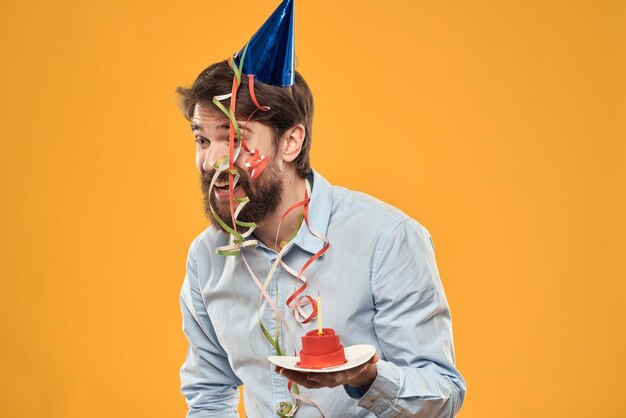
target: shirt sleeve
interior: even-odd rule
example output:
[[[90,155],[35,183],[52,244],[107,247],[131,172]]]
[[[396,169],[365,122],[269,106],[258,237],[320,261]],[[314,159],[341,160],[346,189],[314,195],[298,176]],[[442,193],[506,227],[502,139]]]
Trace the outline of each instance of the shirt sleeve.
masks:
[[[191,245],[187,261],[186,274],[180,294],[180,300],[183,323],[183,330],[189,343],[186,359],[180,370],[181,390],[188,405],[187,418],[230,417],[235,418],[239,417],[237,409],[239,401],[239,393],[237,387],[241,383],[230,367],[227,356],[218,341],[204,305],[199,285],[195,248],[194,241]]]
[[[452,418],[457,414],[463,402],[466,388],[465,382],[455,365],[450,312],[436,265],[432,241],[428,231],[416,222],[410,219],[400,223],[379,243],[372,269],[372,288],[376,311],[374,319],[374,327],[381,346],[381,359],[377,364],[378,375],[368,391],[362,394],[354,388],[344,386],[348,395],[359,400],[358,406],[367,409],[379,417]]]

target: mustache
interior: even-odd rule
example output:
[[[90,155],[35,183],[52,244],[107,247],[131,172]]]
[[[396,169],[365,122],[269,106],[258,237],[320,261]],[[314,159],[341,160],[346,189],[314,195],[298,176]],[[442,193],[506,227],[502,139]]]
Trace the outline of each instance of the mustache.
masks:
[[[203,188],[206,188],[207,191],[216,173],[216,170],[211,170],[209,171],[203,171],[200,176],[200,178]],[[239,174],[239,179],[237,185],[246,187],[250,181],[244,171],[235,166],[234,168]],[[228,171],[226,170],[221,172],[219,176],[215,181],[218,182],[228,181],[229,175]]]

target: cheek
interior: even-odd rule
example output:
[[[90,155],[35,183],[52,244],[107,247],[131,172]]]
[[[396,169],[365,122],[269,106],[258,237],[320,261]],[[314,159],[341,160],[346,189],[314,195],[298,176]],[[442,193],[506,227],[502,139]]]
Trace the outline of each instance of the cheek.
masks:
[[[199,172],[202,172],[203,170],[203,166],[204,158],[203,153],[197,150],[196,153],[195,160],[196,158],[196,165]]]
[[[267,132],[265,131],[259,133],[246,139],[246,144],[251,151],[258,149],[261,154],[266,155],[271,155],[274,153],[275,149],[274,139],[273,135],[269,129],[267,129]]]

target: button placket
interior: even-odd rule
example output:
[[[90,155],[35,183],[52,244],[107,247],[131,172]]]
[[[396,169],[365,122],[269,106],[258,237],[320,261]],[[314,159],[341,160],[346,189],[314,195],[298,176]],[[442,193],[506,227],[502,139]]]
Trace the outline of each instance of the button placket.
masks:
[[[287,382],[285,378],[275,373],[272,366],[272,378],[274,401],[278,411],[280,405],[285,406],[285,402],[291,402],[291,398],[287,386]],[[282,309],[283,299],[281,281],[283,277],[283,270],[280,266],[276,270],[268,287],[268,293],[276,303],[282,316],[285,310]],[[270,330],[272,337],[278,336],[278,341],[283,352],[286,355],[284,343],[284,332],[274,311],[270,308],[269,310]],[[273,347],[270,348],[272,355],[278,355]],[[270,269],[272,264],[275,260],[274,256],[270,263]]]

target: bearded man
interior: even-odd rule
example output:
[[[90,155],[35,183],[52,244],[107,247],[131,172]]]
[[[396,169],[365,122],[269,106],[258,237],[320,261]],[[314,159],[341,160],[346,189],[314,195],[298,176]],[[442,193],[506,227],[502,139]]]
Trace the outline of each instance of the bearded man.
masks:
[[[313,96],[301,74],[289,71],[294,83],[284,86],[252,81],[252,76],[237,79],[236,102],[230,119],[225,112],[234,96],[225,94],[231,90],[239,69],[235,61],[222,61],[205,68],[190,88],[179,88],[183,113],[191,123],[196,149],[196,161],[204,197],[205,214],[213,223],[191,243],[180,300],[183,318],[183,329],[190,345],[181,372],[182,391],[188,404],[188,417],[238,416],[238,386],[244,384],[244,403],[248,418],[277,416],[316,417],[409,417],[440,418],[456,416],[465,397],[465,383],[455,364],[450,313],[436,265],[432,240],[427,230],[404,213],[368,195],[332,185],[310,167],[313,113]],[[320,295],[324,301],[324,323],[334,328],[345,346],[369,343],[377,352],[366,362],[340,372],[308,373],[270,365],[267,356],[299,353],[299,337],[315,328],[315,322],[299,319],[305,309],[292,297],[306,274],[307,294]],[[246,247],[232,232],[238,225],[254,225]],[[259,175],[246,163],[260,155],[270,159]],[[236,143],[245,141],[246,147],[232,154],[234,124],[240,128]],[[250,200],[236,216],[232,213],[234,201]],[[220,248],[237,248],[235,255],[225,256],[217,253]],[[219,169],[230,154],[235,158],[228,170]]]

